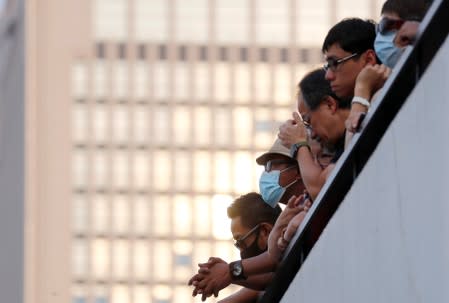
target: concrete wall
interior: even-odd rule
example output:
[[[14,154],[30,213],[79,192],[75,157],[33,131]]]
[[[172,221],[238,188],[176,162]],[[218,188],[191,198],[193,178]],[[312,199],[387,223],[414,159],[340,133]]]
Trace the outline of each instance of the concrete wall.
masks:
[[[1,302],[16,303],[23,302],[23,277],[24,217],[24,54],[23,32],[24,26],[23,1],[10,1],[4,9],[4,14],[0,20],[0,286]]]
[[[449,212],[449,105],[447,93],[449,82],[449,40],[447,40],[385,135],[377,149],[325,230],[281,301],[283,302],[449,302]]]

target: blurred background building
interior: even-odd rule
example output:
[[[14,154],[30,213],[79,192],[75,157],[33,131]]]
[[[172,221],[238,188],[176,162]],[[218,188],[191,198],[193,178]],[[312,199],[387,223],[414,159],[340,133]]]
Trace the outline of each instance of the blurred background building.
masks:
[[[23,154],[23,191],[25,209],[21,212],[24,225],[24,285],[26,302],[51,303],[163,303],[196,302],[186,282],[197,269],[197,263],[213,255],[228,260],[238,258],[238,252],[232,245],[226,209],[234,197],[258,189],[258,177],[262,170],[254,159],[270,147],[275,137],[279,123],[288,119],[295,108],[295,85],[308,70],[322,63],[321,44],[328,29],[342,18],[352,16],[377,19],[383,0],[78,0],[74,1],[44,0],[37,1],[1,0],[1,88],[14,68],[5,54],[25,54],[22,84],[15,91],[25,94],[23,106],[13,110],[23,117],[17,121],[26,130],[18,130],[26,147],[18,146]],[[0,92],[1,133],[8,129],[8,100]],[[25,33],[11,31],[7,28],[11,21],[25,26]],[[5,38],[26,42],[7,49],[4,43]]]

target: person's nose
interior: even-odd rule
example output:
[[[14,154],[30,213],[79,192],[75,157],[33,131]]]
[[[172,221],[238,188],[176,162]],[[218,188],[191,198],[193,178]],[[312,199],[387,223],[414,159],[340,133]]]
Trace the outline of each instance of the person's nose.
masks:
[[[335,80],[335,73],[330,69],[328,69],[325,74],[325,79],[329,81],[331,81]]]

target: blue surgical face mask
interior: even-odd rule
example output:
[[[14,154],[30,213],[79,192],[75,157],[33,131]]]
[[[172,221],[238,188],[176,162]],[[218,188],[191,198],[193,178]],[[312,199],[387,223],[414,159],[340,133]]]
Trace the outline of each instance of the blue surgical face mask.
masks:
[[[391,68],[395,66],[398,61],[404,50],[405,49],[396,47],[394,43],[394,39],[396,35],[396,31],[391,31],[385,34],[377,33],[374,44],[375,51],[377,55],[383,64]]]
[[[264,171],[261,176],[259,180],[259,185],[260,193],[264,201],[272,207],[274,208],[280,200],[284,194],[287,188],[294,184],[297,180],[297,179],[292,182],[285,187],[279,185],[280,174],[287,169],[289,169],[292,167],[289,167],[281,171],[279,170],[273,170],[269,172]]]

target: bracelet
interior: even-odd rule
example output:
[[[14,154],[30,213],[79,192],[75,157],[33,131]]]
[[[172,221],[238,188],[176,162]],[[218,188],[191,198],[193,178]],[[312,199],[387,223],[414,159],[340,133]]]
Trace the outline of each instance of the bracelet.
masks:
[[[368,108],[370,107],[370,102],[366,99],[362,97],[356,96],[354,96],[351,103],[353,104],[354,103],[358,103]]]

